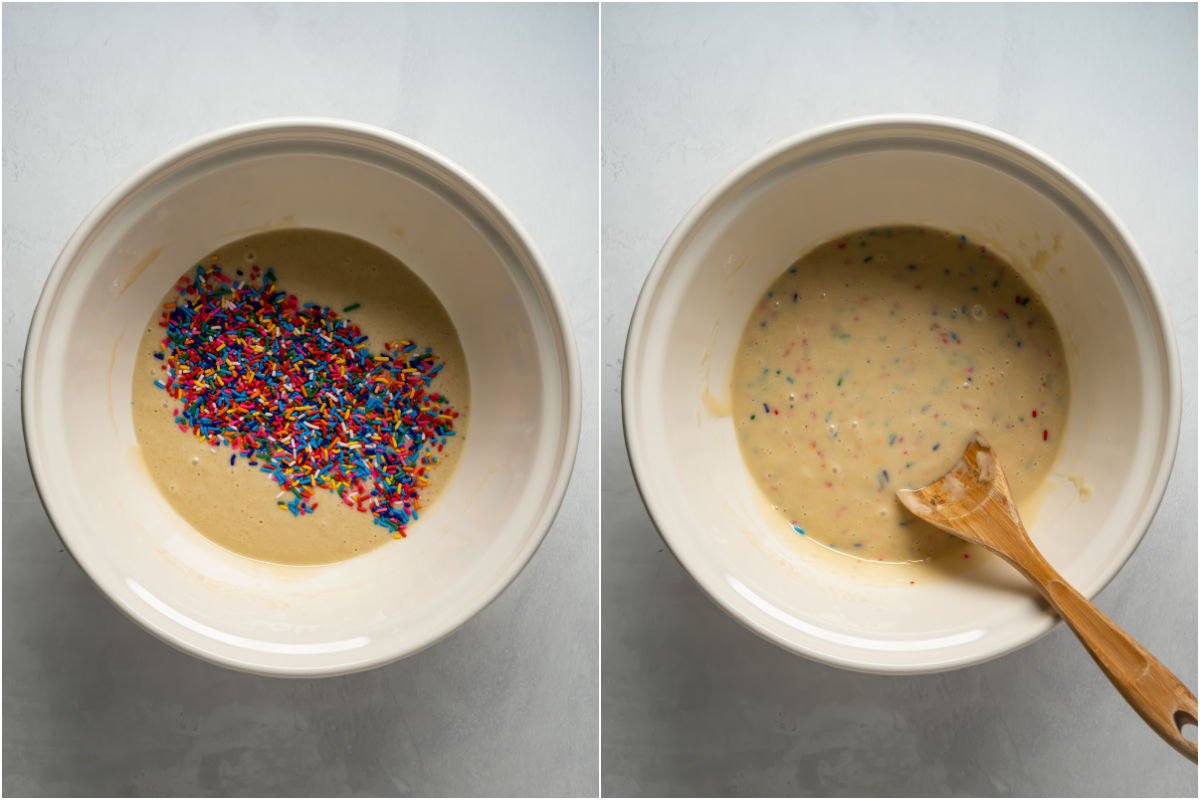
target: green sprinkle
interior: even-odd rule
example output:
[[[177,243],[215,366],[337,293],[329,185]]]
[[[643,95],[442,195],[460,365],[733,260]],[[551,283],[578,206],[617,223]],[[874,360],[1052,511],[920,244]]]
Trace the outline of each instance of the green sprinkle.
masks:
[[[361,304],[357,302],[343,308],[343,313],[350,312],[360,308]]]

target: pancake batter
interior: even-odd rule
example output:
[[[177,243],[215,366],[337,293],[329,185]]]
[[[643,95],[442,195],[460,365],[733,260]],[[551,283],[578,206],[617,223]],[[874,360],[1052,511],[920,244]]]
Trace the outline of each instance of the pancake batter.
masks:
[[[1053,466],[1065,426],[1069,393],[1064,347],[1047,309],[1008,263],[962,236],[920,227],[896,227],[859,231],[821,245],[790,267],[767,289],[748,320],[735,359],[732,387],[734,428],[745,463],[770,502],[798,535],[852,557],[878,562],[902,563],[969,558],[982,551],[913,517],[895,498],[896,489],[920,487],[942,476],[961,455],[973,431],[980,430],[998,453],[1018,504],[1038,488]]]
[[[135,364],[132,389],[134,429],[149,471],[164,497],[196,530],[228,549],[258,560],[295,565],[313,565],[343,560],[394,539],[392,531],[375,523],[373,515],[344,505],[335,493],[318,488],[311,499],[319,505],[310,513],[296,516],[277,504],[294,499],[267,474],[240,455],[231,466],[234,448],[216,447],[189,432],[181,431],[174,418],[181,403],[154,383],[165,380],[164,362],[154,355],[162,352],[161,308],[156,308],[144,331]],[[353,237],[312,229],[287,229],[254,235],[224,246],[201,262],[206,269],[219,265],[226,276],[242,281],[273,268],[280,290],[296,296],[301,304],[310,302],[328,306],[360,327],[373,354],[381,351],[384,342],[410,340],[423,349],[428,347],[443,366],[428,388],[445,396],[459,417],[453,421],[455,436],[448,437],[418,501],[425,509],[447,483],[467,433],[468,379],[462,347],[447,313],[428,287],[399,261],[382,250]],[[179,296],[173,288],[163,300],[164,305]]]

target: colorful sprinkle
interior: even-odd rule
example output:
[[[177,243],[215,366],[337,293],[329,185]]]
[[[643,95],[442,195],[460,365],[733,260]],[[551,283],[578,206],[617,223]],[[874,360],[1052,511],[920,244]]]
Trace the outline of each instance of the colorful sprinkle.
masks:
[[[317,489],[332,491],[347,505],[375,516],[375,523],[401,537],[420,509],[419,494],[459,415],[429,384],[443,367],[430,351],[408,341],[385,343],[380,353],[371,353],[359,328],[330,309],[279,291],[271,268],[258,283],[229,280],[218,267],[197,266],[194,276],[177,284],[178,298],[164,307],[164,353],[167,381],[154,383],[180,402],[174,422],[215,447],[232,446],[231,467],[242,454],[294,498],[277,504],[297,517],[314,512],[318,505],[312,499]]]

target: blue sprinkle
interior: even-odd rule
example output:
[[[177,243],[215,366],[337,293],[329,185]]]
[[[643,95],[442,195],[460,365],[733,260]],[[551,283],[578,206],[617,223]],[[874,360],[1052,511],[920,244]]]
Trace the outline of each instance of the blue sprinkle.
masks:
[[[804,530],[799,527],[800,526],[794,525],[792,526],[795,531],[801,535],[806,535]]]
[[[166,388],[164,384],[160,381],[155,379],[154,383],[158,388],[164,389]]]
[[[236,454],[230,456],[230,466],[235,466]]]
[[[940,447],[940,442],[939,444],[935,444],[933,448],[932,449],[933,451],[937,451]]]
[[[763,403],[764,412],[766,413],[770,413],[770,410],[766,402]]]

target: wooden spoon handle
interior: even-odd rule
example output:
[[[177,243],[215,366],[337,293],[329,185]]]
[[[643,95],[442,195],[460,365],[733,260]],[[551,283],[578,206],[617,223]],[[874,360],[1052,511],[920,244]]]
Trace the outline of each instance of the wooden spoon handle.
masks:
[[[1016,566],[1031,578],[1054,608],[1074,632],[1112,683],[1135,710],[1163,739],[1193,762],[1197,762],[1197,743],[1184,738],[1181,729],[1184,724],[1197,725],[1197,699],[1172,673],[1134,639],[1063,579],[1031,545],[1032,556],[1027,563]]]

